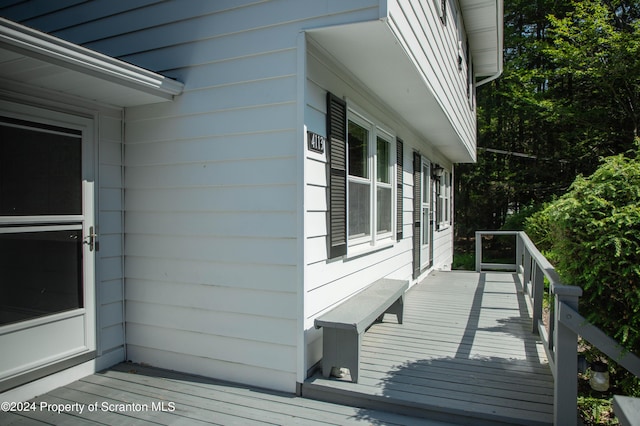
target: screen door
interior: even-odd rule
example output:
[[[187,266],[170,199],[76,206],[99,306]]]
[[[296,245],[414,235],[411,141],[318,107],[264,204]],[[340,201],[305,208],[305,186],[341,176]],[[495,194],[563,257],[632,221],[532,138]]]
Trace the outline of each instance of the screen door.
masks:
[[[94,278],[94,259],[95,241],[93,184],[86,179],[88,167],[86,159],[91,156],[91,137],[86,119],[69,120],[72,123],[60,123],[53,119],[31,118],[14,113],[0,116],[0,346],[2,353],[0,360],[0,383],[43,367],[95,349]]]

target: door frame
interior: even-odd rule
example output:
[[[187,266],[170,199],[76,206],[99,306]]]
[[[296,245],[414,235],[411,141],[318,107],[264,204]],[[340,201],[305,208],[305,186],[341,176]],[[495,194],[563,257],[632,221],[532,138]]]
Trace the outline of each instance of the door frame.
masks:
[[[63,330],[67,323],[76,325],[76,338],[79,343],[65,350],[44,354],[40,359],[32,358],[20,364],[7,363],[0,372],[0,392],[4,391],[95,358],[97,351],[97,325],[95,247],[91,248],[88,244],[82,244],[82,269],[83,307],[0,326],[0,340],[19,341],[37,335],[37,330],[47,331],[49,326],[52,330]],[[31,123],[41,126],[52,126],[79,131],[81,140],[82,206],[82,215],[0,216],[0,226],[8,228],[16,225],[28,229],[36,230],[37,226],[48,223],[58,223],[65,229],[77,225],[81,227],[83,240],[87,239],[92,228],[95,235],[97,218],[96,211],[97,195],[94,190],[97,165],[97,140],[95,132],[94,118],[91,114],[83,115],[68,113],[41,106],[28,105],[0,98],[0,116],[22,121],[27,129]],[[14,356],[19,356],[21,348],[17,347]]]
[[[432,164],[430,160],[417,151],[413,152],[413,181],[414,185],[413,194],[414,198],[413,207],[413,278],[417,279],[424,271],[433,266],[433,239],[434,235],[433,228],[434,221],[433,186],[433,180],[430,175]],[[423,203],[424,192],[423,190],[425,177],[423,167],[423,165],[428,165],[426,180],[428,184],[428,188],[429,202]],[[426,256],[422,256],[425,252],[423,248],[424,233],[425,229],[428,230],[429,245],[426,249]],[[427,224],[424,223],[423,210],[425,203],[429,210]]]

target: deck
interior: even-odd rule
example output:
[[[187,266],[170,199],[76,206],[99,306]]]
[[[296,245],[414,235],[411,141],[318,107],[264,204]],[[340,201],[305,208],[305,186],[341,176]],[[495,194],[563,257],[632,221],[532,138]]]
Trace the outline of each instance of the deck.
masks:
[[[324,424],[411,425],[444,426],[454,424],[551,424],[553,411],[553,382],[543,351],[530,329],[531,320],[517,278],[509,273],[436,272],[408,292],[405,302],[404,324],[398,325],[392,320],[374,325],[364,334],[361,375],[358,385],[338,378],[326,380],[316,374],[301,387],[306,398],[148,367],[124,363],[103,372],[95,374],[36,398],[26,411],[9,413],[0,411],[0,425],[26,425],[51,424],[62,425],[97,424],[122,425],[139,424],[188,425],[207,424],[240,425],[263,424]],[[69,404],[61,414],[42,408],[42,404]],[[97,403],[93,412],[88,408]]]
[[[363,407],[371,407],[417,416],[469,424],[553,424],[553,380],[543,349],[531,331],[531,320],[517,276],[509,273],[435,272],[408,293],[405,302],[404,324],[398,325],[393,320],[373,325],[363,336],[361,376],[357,384],[341,379],[323,379],[318,373],[304,384],[302,394],[306,397]]]
[[[92,375],[31,400],[34,405],[25,407],[19,412],[5,412],[0,409],[0,425],[127,425],[268,425],[404,425],[451,426],[448,424],[370,409],[361,409],[302,398],[293,395],[224,382],[206,378],[132,364],[123,363],[103,372]]]

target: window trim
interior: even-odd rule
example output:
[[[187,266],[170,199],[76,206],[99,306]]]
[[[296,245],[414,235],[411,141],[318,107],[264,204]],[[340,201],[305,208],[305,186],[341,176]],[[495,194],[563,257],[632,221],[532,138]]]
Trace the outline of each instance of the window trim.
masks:
[[[397,192],[396,183],[397,152],[396,138],[393,132],[381,123],[366,114],[359,108],[351,102],[347,102],[347,130],[350,121],[368,130],[368,161],[369,179],[350,175],[347,168],[347,188],[346,192],[347,204],[347,254],[360,254],[365,251],[392,244],[396,241]],[[369,234],[362,237],[350,237],[349,232],[349,186],[351,182],[358,183],[368,183],[370,192],[369,203]],[[377,205],[377,191],[378,187],[388,188],[391,192],[390,215],[391,223],[387,232],[379,233],[377,229],[378,210]],[[389,143],[389,161],[388,168],[389,183],[378,182],[377,145],[378,137]],[[348,134],[347,137],[347,165],[348,163],[349,147]]]
[[[452,186],[451,177],[452,175],[450,171],[445,169],[437,185],[438,189],[437,198],[439,206],[439,211],[437,212],[438,218],[438,230],[442,230],[451,226],[452,222],[451,188]]]

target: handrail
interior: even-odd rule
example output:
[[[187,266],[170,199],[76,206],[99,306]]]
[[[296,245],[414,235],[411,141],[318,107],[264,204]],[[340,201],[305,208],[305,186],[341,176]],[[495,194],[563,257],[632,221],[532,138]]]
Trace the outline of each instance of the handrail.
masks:
[[[532,333],[540,334],[554,379],[554,425],[577,425],[577,336],[581,336],[633,374],[640,377],[640,358],[622,348],[618,343],[578,314],[578,303],[583,291],[579,286],[563,285],[554,267],[540,252],[524,231],[476,231],[476,272],[499,269],[514,271],[520,278],[525,293],[532,307]],[[513,235],[516,243],[516,264],[506,264],[486,263],[482,261],[482,238],[486,235]],[[543,320],[543,309],[544,283],[545,277],[549,283],[549,295],[555,306],[549,312],[548,332]]]

